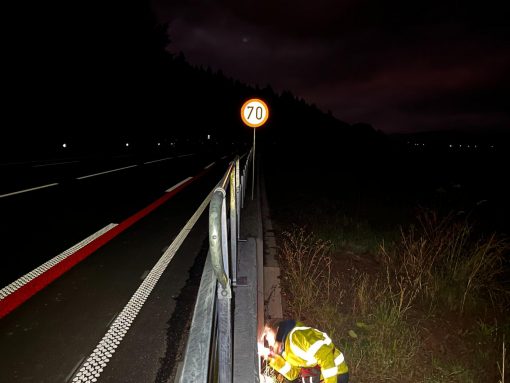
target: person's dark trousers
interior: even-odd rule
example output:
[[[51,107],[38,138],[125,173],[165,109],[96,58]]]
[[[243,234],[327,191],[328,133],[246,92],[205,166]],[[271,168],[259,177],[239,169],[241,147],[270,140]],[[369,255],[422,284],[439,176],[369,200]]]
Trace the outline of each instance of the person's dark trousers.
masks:
[[[337,383],[348,383],[349,379],[349,374],[347,373],[339,375],[338,375],[337,379]]]

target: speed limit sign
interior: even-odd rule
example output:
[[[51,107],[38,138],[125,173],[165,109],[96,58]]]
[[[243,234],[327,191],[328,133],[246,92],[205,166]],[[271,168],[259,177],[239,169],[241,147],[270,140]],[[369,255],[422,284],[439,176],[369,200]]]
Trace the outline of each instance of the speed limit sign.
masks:
[[[255,128],[259,127],[265,124],[269,116],[269,110],[267,104],[263,100],[254,98],[255,99],[250,99],[244,103],[241,109],[241,117],[243,121],[247,126]]]

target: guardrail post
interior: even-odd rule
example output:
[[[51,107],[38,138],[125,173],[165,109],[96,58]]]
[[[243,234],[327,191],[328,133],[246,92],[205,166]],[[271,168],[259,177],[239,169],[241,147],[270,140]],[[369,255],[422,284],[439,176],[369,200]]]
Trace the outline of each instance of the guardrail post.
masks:
[[[232,347],[231,304],[231,290],[229,285],[226,289],[221,286],[218,286],[218,291],[217,300],[218,306],[218,351],[219,373],[219,383],[232,383]]]
[[[236,204],[236,218],[237,222],[236,235],[237,240],[241,239],[240,238],[240,221],[241,207],[240,200],[241,196],[240,191],[240,160],[238,156],[237,156],[235,160],[235,182]]]
[[[228,278],[230,274],[230,270],[229,249],[228,242],[229,238],[228,236],[227,219],[227,215],[226,208],[227,210],[226,199],[226,194],[223,190],[223,197],[221,207],[221,240],[223,263],[223,270],[227,277]]]
[[[230,231],[231,251],[231,255],[232,283],[235,287],[237,283],[237,238],[238,240],[237,231],[237,218],[238,220],[236,197],[236,166],[234,166],[232,171],[230,175]]]
[[[244,171],[242,176],[241,174],[241,207],[244,208],[244,186],[245,182]]]

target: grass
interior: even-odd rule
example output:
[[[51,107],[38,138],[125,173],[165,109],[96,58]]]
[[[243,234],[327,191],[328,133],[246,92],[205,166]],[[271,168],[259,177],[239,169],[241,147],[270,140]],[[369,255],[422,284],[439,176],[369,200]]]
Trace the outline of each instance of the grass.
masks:
[[[505,341],[503,341],[502,346],[502,360],[500,365],[498,361],[498,369],[501,377],[499,381],[499,383],[504,383],[505,379],[505,365],[508,364],[506,357],[506,348]]]
[[[341,153],[335,153],[334,158],[318,155],[315,163],[293,163],[280,167],[278,161],[268,161],[265,171],[269,200],[279,247],[285,316],[301,320],[328,333],[345,355],[353,382],[375,383],[504,382],[509,366],[504,340],[510,337],[509,285],[509,242],[492,233],[495,227],[508,228],[507,221],[494,219],[502,199],[498,199],[500,188],[493,186],[498,177],[486,178],[491,184],[480,183],[469,166],[460,167],[434,159],[400,158],[393,162],[383,156],[360,162],[361,157],[337,158]],[[324,270],[316,265],[320,257],[324,263]],[[417,206],[435,207],[435,210],[417,209]],[[479,205],[480,198],[490,201]]]
[[[461,315],[470,303],[475,311],[480,301],[486,298],[495,306],[506,308],[508,304],[508,292],[504,290],[499,282],[504,272],[504,261],[509,249],[509,243],[493,234],[485,238],[475,238],[471,224],[464,220],[457,220],[451,214],[441,218],[433,211],[423,210],[418,217],[419,227],[412,226],[405,231],[401,230],[401,241],[389,251],[382,245],[380,251],[386,270],[390,294],[399,300],[398,305],[401,310],[408,310],[418,298],[433,305],[440,305],[458,311]]]
[[[503,338],[508,330],[508,322],[490,322],[488,313],[504,318],[508,308],[508,293],[500,283],[504,270],[504,258],[509,248],[508,243],[494,235],[477,238],[468,222],[456,220],[452,214],[442,217],[431,211],[423,211],[418,217],[418,224],[400,230],[400,239],[388,247],[381,242],[378,251],[372,254],[379,266],[365,272],[353,271],[349,273],[342,272],[333,261],[339,255],[330,241],[326,241],[302,228],[296,228],[280,236],[280,264],[282,271],[282,285],[287,301],[287,315],[328,332],[347,356],[352,377],[358,382],[462,382],[495,381],[498,372],[504,382],[504,366],[508,364],[505,353],[499,358],[499,349]]]

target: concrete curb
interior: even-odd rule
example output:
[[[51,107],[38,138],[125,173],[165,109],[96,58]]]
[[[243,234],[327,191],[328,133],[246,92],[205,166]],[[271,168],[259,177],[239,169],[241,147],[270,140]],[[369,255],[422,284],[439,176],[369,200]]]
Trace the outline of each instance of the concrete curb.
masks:
[[[264,178],[263,175],[260,179],[261,187],[260,186],[261,216],[263,228],[264,256],[264,291],[265,313],[265,319],[283,319],[283,314],[281,297],[280,276],[280,268],[277,259],[277,246],[271,219]]]

